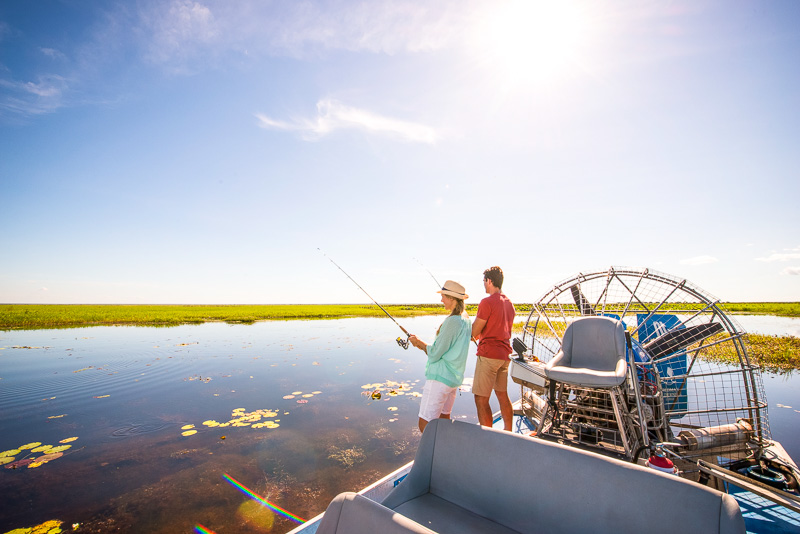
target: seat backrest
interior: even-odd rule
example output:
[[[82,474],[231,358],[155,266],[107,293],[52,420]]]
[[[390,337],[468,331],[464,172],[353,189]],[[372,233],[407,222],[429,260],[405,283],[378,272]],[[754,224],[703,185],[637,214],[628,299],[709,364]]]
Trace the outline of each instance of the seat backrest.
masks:
[[[580,318],[571,323],[567,328],[564,335],[562,349],[566,357],[562,364],[575,368],[584,368],[599,371],[614,371],[620,359],[625,359],[625,331],[621,322],[612,318],[596,316]]]
[[[411,472],[382,503],[385,507],[395,509],[421,496],[430,493],[446,501],[518,532],[559,532],[564,533],[613,532],[623,534],[674,534],[681,524],[693,532],[745,534],[744,523],[739,507],[734,498],[705,486],[630,463],[534,438],[468,423],[435,418],[426,426]]]

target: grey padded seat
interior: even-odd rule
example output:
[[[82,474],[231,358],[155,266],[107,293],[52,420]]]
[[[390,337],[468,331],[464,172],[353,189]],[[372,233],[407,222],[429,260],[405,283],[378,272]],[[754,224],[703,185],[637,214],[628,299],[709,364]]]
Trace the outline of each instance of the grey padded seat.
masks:
[[[317,529],[316,534],[435,534],[433,531],[367,498],[352,492],[347,492],[337,495],[329,504]]]
[[[550,380],[588,388],[612,388],[621,385],[625,380],[627,371],[625,330],[621,322],[609,317],[584,317],[576,320],[568,325],[563,338],[562,349],[545,367],[545,374]]]
[[[744,523],[738,504],[733,497],[689,481],[640,466],[538,439],[458,421],[435,419],[429,423],[423,434],[411,473],[383,500],[382,505],[431,530],[444,534],[566,533],[611,532],[622,534],[672,534],[676,532],[745,533]],[[353,532],[376,533],[360,529]]]

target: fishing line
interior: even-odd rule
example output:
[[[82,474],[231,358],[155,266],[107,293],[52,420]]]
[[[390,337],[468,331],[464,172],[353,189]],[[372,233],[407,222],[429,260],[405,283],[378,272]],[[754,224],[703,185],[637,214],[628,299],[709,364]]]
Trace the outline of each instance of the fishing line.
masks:
[[[438,281],[435,277],[417,258],[413,258],[431,277],[437,285],[439,287],[443,290],[445,289]],[[476,346],[477,347],[479,346],[478,341],[474,339],[472,339]]]
[[[413,258],[431,277],[437,285],[439,287],[443,288],[443,286],[442,286],[431,272],[416,258]]]
[[[386,310],[357,283],[354,279],[326,254],[319,248],[317,249],[342,272],[376,305],[405,333],[408,338],[411,334],[397,322],[391,314]],[[408,349],[409,343],[408,339],[404,340],[399,336],[396,341],[399,345],[405,349]]]

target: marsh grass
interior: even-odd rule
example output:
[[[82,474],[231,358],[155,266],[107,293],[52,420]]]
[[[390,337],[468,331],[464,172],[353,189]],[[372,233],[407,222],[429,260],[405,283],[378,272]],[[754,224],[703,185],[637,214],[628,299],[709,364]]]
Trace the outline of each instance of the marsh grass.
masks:
[[[182,324],[199,324],[207,322],[252,323],[265,320],[326,319],[353,317],[376,317],[385,315],[376,305],[226,305],[211,306],[169,305],[0,305],[0,330],[119,325],[150,326],[174,326]],[[394,318],[446,313],[443,305],[383,305]]]

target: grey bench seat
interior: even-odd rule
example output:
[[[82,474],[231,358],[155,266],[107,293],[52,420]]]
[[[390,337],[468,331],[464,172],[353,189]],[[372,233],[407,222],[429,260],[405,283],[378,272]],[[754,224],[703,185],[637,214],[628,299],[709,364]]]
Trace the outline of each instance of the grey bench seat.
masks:
[[[537,439],[456,421],[435,419],[426,426],[411,472],[378,506],[368,508],[396,526],[399,518],[413,522],[404,524],[407,532],[438,532],[442,534],[489,533],[565,533],[608,532],[638,534],[673,534],[677,532],[744,533],[745,529],[739,506],[731,496],[677,477],[657,472],[643,467]],[[324,516],[318,532],[324,534],[335,532],[375,534],[376,530],[358,529],[359,521],[351,522],[354,530],[330,530]]]

